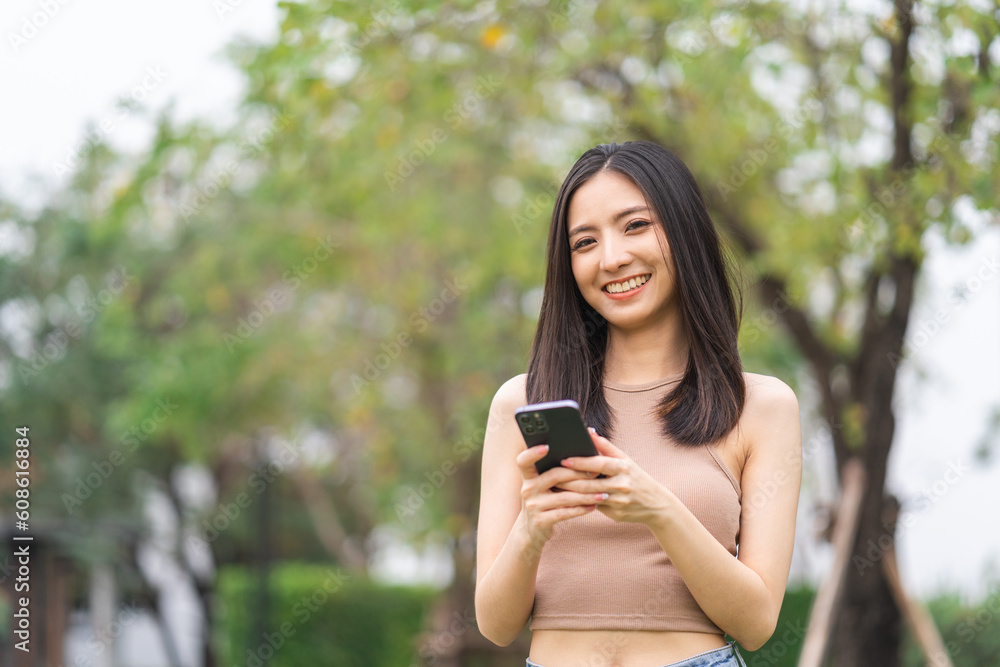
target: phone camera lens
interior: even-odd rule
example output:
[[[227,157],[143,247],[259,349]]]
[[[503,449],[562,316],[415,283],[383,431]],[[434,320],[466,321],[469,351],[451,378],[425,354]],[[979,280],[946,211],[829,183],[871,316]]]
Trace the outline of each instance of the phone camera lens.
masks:
[[[527,434],[533,434],[535,431],[534,427],[533,427],[529,425],[525,426],[524,431]]]

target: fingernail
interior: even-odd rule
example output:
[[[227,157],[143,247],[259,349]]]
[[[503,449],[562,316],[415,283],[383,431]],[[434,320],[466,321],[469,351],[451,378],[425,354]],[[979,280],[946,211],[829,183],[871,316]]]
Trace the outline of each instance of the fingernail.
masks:
[[[593,434],[596,434],[596,429],[593,427],[588,427],[588,431]]]
[[[572,467],[576,464],[573,460],[569,459],[564,459],[561,464],[567,467]]]
[[[599,501],[607,500],[609,496],[609,494],[605,492],[606,493],[601,493],[595,494],[595,499]]]

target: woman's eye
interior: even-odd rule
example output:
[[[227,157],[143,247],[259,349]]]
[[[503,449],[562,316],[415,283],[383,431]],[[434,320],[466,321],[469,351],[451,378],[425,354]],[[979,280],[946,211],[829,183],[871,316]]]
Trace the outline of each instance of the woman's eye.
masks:
[[[643,227],[647,227],[650,223],[648,221],[640,220],[630,221],[626,228],[626,231],[643,228]]]
[[[583,248],[588,246],[594,242],[593,239],[587,238],[578,241],[572,246],[572,250],[575,251]]]

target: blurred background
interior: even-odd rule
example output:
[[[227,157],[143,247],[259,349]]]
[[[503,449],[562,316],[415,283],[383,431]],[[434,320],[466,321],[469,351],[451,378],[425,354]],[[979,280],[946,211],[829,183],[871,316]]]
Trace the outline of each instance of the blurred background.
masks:
[[[746,303],[740,341],[746,370],[778,376],[796,389],[802,409],[804,474],[791,579],[777,632],[748,665],[1000,665],[1000,538],[992,509],[1000,505],[997,445],[1000,426],[1000,171],[1000,11],[996,2],[731,1],[727,2],[389,2],[190,0],[150,5],[113,0],[16,0],[0,9],[0,477],[0,664],[115,667],[523,665],[529,635],[500,650],[477,633],[472,598],[481,449],[490,401],[499,384],[525,370],[544,279],[544,247],[555,191],[576,157],[593,144],[646,138],[670,147],[689,164],[739,264]],[[18,649],[18,550],[30,535],[30,653]]]

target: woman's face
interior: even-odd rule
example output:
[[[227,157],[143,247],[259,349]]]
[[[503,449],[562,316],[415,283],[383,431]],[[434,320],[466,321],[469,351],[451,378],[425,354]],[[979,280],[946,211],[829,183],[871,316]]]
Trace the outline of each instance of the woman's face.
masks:
[[[613,326],[626,331],[659,325],[676,312],[675,283],[667,240],[654,211],[648,208],[641,191],[629,180],[616,172],[604,171],[593,176],[575,192],[569,204],[567,224],[572,268],[577,284],[585,300]]]

